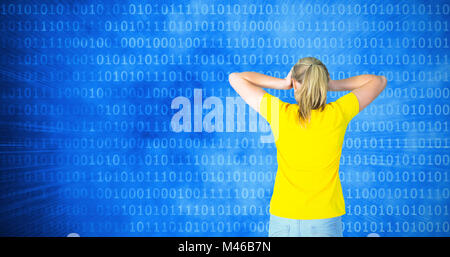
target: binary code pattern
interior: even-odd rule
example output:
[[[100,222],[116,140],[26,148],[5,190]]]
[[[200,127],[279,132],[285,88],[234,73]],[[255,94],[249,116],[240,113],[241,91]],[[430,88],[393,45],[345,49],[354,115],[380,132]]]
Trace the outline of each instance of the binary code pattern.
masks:
[[[349,123],[339,166],[347,213],[343,219],[345,236],[450,236],[449,131],[449,3],[445,1],[360,2],[336,1],[317,3],[306,1],[236,1],[225,3],[206,1],[176,2],[160,1],[3,1],[0,5],[0,150],[0,235],[5,236],[226,236],[267,236],[270,200],[277,168],[275,144],[266,141],[271,135],[265,122],[245,105],[228,84],[228,74],[232,72],[253,71],[283,78],[300,57],[315,56],[326,64],[333,80],[367,73],[387,76],[388,86],[373,103]],[[183,105],[189,113],[182,128],[174,129],[171,123]],[[285,101],[294,103],[293,92],[267,90]],[[329,92],[328,102],[336,100],[344,92]],[[174,99],[180,99],[181,104],[174,104]],[[202,102],[194,102],[196,95]]]

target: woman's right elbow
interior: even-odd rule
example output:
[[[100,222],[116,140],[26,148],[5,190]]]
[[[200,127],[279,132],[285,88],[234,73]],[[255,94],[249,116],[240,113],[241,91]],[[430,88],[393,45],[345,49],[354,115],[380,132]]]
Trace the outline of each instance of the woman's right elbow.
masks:
[[[387,78],[384,76],[378,76],[381,82],[380,84],[383,88],[384,89],[386,87],[387,83]]]

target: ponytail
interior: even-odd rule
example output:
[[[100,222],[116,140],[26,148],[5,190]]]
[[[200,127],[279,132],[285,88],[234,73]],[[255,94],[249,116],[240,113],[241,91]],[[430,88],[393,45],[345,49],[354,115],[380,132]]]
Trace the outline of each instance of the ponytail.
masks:
[[[309,123],[311,116],[312,109],[318,109],[323,110],[326,104],[327,96],[329,75],[327,69],[320,60],[313,57],[305,57],[307,58],[300,59],[298,63],[294,66],[292,76],[296,80],[302,84],[294,93],[294,95],[299,107],[298,112],[298,117],[301,125],[305,126]]]

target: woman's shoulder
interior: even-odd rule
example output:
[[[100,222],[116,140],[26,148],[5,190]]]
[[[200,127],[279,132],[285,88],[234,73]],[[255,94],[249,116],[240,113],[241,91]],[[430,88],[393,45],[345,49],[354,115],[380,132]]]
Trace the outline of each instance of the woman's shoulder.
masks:
[[[356,96],[351,92],[346,94],[345,94],[326,104],[323,111],[325,115],[331,116],[335,119],[338,118],[346,123],[348,123],[358,112],[359,107],[357,101]]]

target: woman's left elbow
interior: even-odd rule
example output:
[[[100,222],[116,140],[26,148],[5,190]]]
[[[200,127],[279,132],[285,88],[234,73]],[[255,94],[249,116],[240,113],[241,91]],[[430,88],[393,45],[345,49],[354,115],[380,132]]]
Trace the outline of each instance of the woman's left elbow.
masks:
[[[230,73],[228,79],[230,83],[230,84],[235,80],[238,78],[239,78],[239,73],[237,72],[232,72],[234,73]]]

